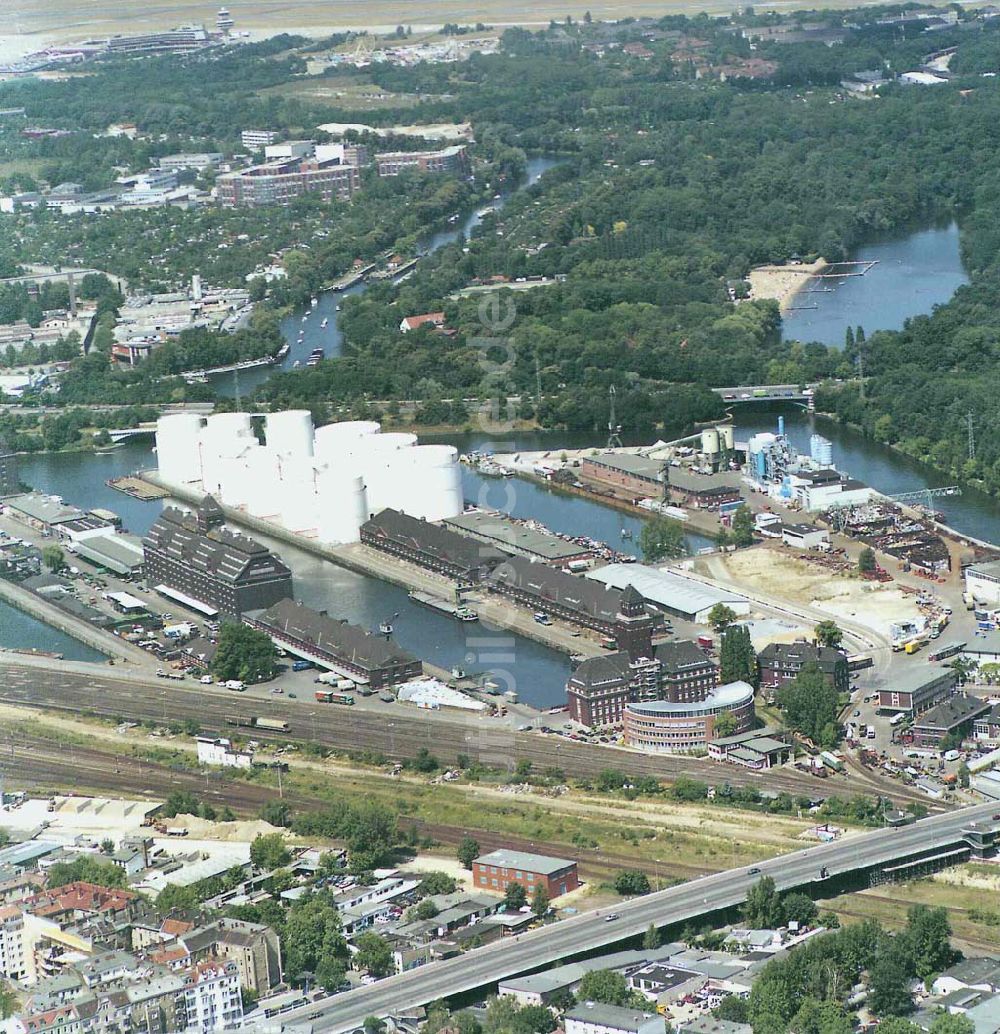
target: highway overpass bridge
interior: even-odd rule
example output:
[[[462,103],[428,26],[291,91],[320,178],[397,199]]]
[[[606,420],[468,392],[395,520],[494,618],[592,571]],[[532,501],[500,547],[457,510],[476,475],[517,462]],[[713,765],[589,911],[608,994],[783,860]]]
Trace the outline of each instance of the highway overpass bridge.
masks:
[[[678,924],[742,904],[750,887],[764,875],[771,876],[780,891],[820,884],[838,876],[866,877],[872,882],[911,876],[934,867],[995,853],[1000,839],[1000,819],[995,819],[996,805],[974,807],[931,817],[909,826],[879,830],[777,857],[750,868],[745,867],[707,876],[617,905],[618,918],[611,919],[607,910],[585,913],[513,938],[506,938],[455,958],[433,963],[289,1012],[280,1018],[284,1024],[310,1024],[314,1031],[335,1034],[356,1031],[368,1016],[385,1016],[402,1009],[490,986],[505,978],[545,968],[571,957],[592,953],[630,937],[642,935],[651,924],[662,926]]]
[[[804,405],[811,410],[815,410],[814,394],[817,384],[795,385],[757,385],[734,387],[711,388],[717,394],[728,404],[790,402]]]

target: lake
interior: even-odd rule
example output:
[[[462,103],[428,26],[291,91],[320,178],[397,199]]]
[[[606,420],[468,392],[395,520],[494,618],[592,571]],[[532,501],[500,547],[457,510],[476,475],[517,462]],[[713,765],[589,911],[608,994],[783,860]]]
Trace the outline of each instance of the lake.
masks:
[[[900,330],[909,317],[930,312],[934,306],[947,302],[958,288],[969,282],[960,257],[958,224],[952,221],[947,225],[921,228],[907,234],[877,240],[851,254],[852,260],[878,262],[866,275],[811,281],[810,288],[799,293],[794,301],[797,306],[817,306],[790,310],[783,316],[783,338],[843,347],[847,328],[863,327],[868,336],[875,330]]]

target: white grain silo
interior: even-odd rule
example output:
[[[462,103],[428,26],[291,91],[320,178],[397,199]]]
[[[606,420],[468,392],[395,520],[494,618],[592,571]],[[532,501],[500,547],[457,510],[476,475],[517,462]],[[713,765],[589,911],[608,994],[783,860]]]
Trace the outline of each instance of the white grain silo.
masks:
[[[306,410],[290,410],[268,414],[265,420],[265,439],[267,447],[280,456],[309,457],[313,455],[314,428],[311,413]]]
[[[456,516],[463,511],[463,497],[458,452],[454,447],[445,445],[424,445],[408,450],[405,464],[398,464],[395,507],[413,517],[434,521]]]
[[[726,453],[731,453],[734,448],[734,427],[731,423],[717,426],[721,447]]]
[[[359,541],[361,526],[368,517],[364,479],[359,475],[352,475],[335,468],[319,468],[316,475],[318,514],[317,535],[321,541],[329,543],[349,543]]]
[[[714,428],[707,428],[701,431],[701,452],[706,456],[712,459],[716,458],[720,451],[720,437],[718,429]]]
[[[179,485],[201,481],[198,444],[204,421],[202,417],[194,414],[180,413],[158,418],[155,440],[159,475],[167,483]]]
[[[250,415],[243,413],[216,414],[208,418],[199,438],[199,453],[201,468],[201,478],[205,491],[212,495],[221,494],[224,468],[227,461],[232,460],[257,441],[253,433]]]
[[[291,456],[278,456],[278,471],[279,479],[277,487],[279,513],[281,522],[288,530],[300,533],[312,533],[318,528],[319,512],[314,461],[311,457]]]
[[[270,449],[260,447],[250,450],[246,457],[246,468],[248,483],[248,491],[246,501],[246,509],[251,515],[266,519],[276,519],[280,516],[281,498],[279,482],[278,459]]]
[[[345,454],[351,451],[358,440],[379,434],[382,425],[374,421],[343,421],[322,426],[315,431],[314,440],[314,453],[318,461],[328,464],[338,463]]]
[[[355,442],[353,449],[342,466],[349,470],[354,465],[363,478],[366,489],[368,513],[375,514],[388,507],[400,509],[398,502],[400,479],[405,477],[417,439],[414,434],[398,432],[368,436]]]

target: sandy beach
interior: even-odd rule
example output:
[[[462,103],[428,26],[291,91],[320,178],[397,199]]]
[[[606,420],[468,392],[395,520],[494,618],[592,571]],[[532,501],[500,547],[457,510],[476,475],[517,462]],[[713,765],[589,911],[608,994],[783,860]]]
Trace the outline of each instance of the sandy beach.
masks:
[[[806,287],[812,277],[821,272],[828,264],[825,259],[821,258],[810,264],[776,266],[772,265],[757,267],[749,273],[752,299],[772,299],[778,301],[781,312],[786,312],[792,304],[797,294]]]

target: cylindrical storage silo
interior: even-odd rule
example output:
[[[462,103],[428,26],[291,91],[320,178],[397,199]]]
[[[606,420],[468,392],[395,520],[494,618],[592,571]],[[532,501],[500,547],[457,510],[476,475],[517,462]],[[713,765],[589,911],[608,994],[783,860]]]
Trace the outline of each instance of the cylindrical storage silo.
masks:
[[[316,471],[311,457],[289,456],[278,456],[278,504],[281,523],[289,530],[299,533],[310,533],[315,531],[318,525],[319,512],[316,488]]]
[[[720,450],[720,438],[719,431],[714,428],[707,428],[701,431],[701,452],[707,456],[713,457],[717,456]]]
[[[278,519],[281,507],[280,501],[281,497],[279,481],[278,460],[274,453],[265,447],[258,447],[249,452],[246,459],[248,490],[246,501],[246,509],[251,515],[266,519]]]
[[[219,501],[225,506],[245,508],[252,493],[249,469],[249,457],[262,447],[256,444],[244,447],[236,456],[223,458],[220,462],[220,479]]]
[[[314,429],[311,413],[307,410],[289,410],[267,415],[265,421],[265,439],[267,447],[284,456],[309,457],[313,456],[313,445]]]
[[[198,444],[204,421],[201,416],[187,413],[179,413],[158,418],[155,440],[159,476],[170,484],[181,485],[201,481]]]
[[[716,430],[718,431],[721,447],[727,452],[732,452],[734,448],[734,426],[731,424],[719,425]]]
[[[455,516],[463,512],[463,498],[458,453],[454,447],[445,445],[424,445],[407,450],[404,463],[400,461],[395,470],[397,486],[395,507],[413,517],[435,521]]]
[[[356,442],[360,439],[378,435],[382,425],[375,421],[341,421],[322,426],[314,432],[314,453],[318,460],[330,464],[339,462],[345,454],[353,449]]]
[[[253,437],[252,420],[250,414],[238,412],[215,414],[208,417],[205,428],[221,438],[244,438]]]
[[[221,492],[224,464],[239,455],[249,446],[256,443],[249,414],[241,413],[227,413],[210,416],[200,434],[198,450],[203,487],[207,493],[215,495]]]
[[[405,471],[417,440],[416,435],[400,432],[370,436],[356,442],[356,450],[349,457],[347,467],[353,462],[363,477],[366,489],[368,512],[375,514],[386,508],[398,509],[399,481],[400,476],[405,476]]]
[[[364,480],[361,476],[346,474],[338,470],[326,468],[317,471],[316,479],[318,512],[317,534],[321,541],[329,543],[349,543],[359,541],[361,526],[368,518]]]

